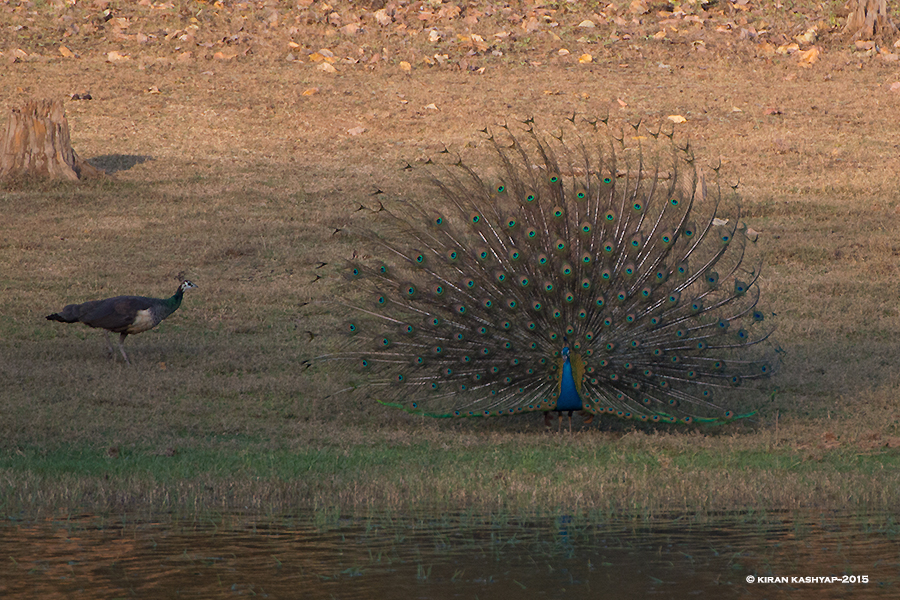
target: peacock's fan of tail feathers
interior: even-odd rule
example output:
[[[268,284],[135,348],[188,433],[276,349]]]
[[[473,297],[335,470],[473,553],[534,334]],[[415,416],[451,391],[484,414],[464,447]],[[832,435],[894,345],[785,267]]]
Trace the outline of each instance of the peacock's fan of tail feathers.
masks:
[[[679,145],[673,135],[626,125],[624,133],[610,133],[601,122],[569,127],[549,136],[503,127],[486,138],[496,157],[494,169],[476,167],[459,158],[425,168],[435,193],[427,208],[409,201],[370,214],[368,227],[357,233],[358,250],[346,268],[347,295],[342,348],[319,358],[351,363],[358,372],[352,384],[383,404],[431,417],[475,417],[574,409],[617,418],[666,423],[722,423],[747,415],[758,393],[749,385],[770,375],[775,364],[766,340],[771,331],[759,306],[759,264],[746,258],[747,238],[734,190],[719,184],[717,171],[699,168],[688,146]]]

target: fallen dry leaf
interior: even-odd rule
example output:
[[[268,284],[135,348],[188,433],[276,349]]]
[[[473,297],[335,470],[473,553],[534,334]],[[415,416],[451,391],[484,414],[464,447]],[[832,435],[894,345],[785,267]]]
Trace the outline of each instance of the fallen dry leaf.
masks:
[[[624,101],[621,99],[617,99],[618,104],[623,108],[628,106],[628,104]]]
[[[383,26],[387,26],[393,22],[393,17],[389,14],[387,9],[382,8],[374,12],[374,16],[379,25]]]
[[[805,51],[799,53],[798,58],[800,66],[804,68],[810,68],[818,59],[820,52],[819,48],[815,46]]]
[[[889,90],[890,92],[899,93],[900,93],[900,81],[891,84]]]
[[[593,59],[592,55],[588,53],[583,53],[579,58],[579,63],[584,64],[592,63]]]
[[[678,124],[687,122],[686,118],[680,115],[670,115],[666,118],[673,123]]]
[[[479,52],[485,52],[490,46],[484,41],[483,37],[477,34],[470,34],[469,38],[471,45],[475,47]]]
[[[122,62],[126,61],[131,60],[129,56],[120,53],[116,51],[111,51],[107,53],[107,62],[113,63],[118,62]]]
[[[646,14],[649,10],[646,3],[642,0],[633,0],[628,8],[628,12],[635,15],[639,15]]]
[[[453,19],[457,17],[461,13],[461,9],[457,6],[452,4],[444,4],[440,9],[437,15],[439,19]]]
[[[840,447],[841,444],[834,433],[830,431],[828,431],[822,434],[822,441],[819,446],[824,449],[832,449]]]
[[[317,65],[316,69],[322,71],[326,73],[336,73],[337,69],[329,62],[322,62]]]
[[[798,43],[803,44],[810,44],[815,42],[817,38],[817,26],[813,26],[809,28],[803,33],[794,37],[794,38]]]
[[[310,87],[312,88],[308,88],[301,93],[302,96],[311,96],[316,94],[320,91],[318,87]]]
[[[323,48],[316,52],[312,53],[309,57],[311,62],[320,62],[324,61],[330,63],[337,62],[337,58],[332,51]]]
[[[783,55],[792,54],[798,52],[800,49],[798,43],[792,43],[779,46],[775,49],[776,54]]]
[[[876,448],[882,447],[886,444],[881,439],[881,434],[878,432],[872,432],[861,439],[857,443],[860,448],[864,450],[870,450]]]
[[[347,133],[352,136],[356,136],[361,134],[367,131],[366,127],[358,126],[347,130]]]
[[[71,52],[66,46],[62,45],[61,45],[58,50],[61,56],[65,57],[66,58],[70,58],[74,57],[74,53]]]
[[[399,67],[402,71],[409,72],[410,72],[412,67],[410,63],[406,61],[402,61],[399,63]]]
[[[757,56],[765,58],[770,58],[776,54],[776,50],[775,46],[771,43],[767,42],[762,42],[757,46],[756,51]]]
[[[425,106],[424,109],[429,110],[435,110],[435,111],[439,110],[436,104],[432,103],[430,104]]]

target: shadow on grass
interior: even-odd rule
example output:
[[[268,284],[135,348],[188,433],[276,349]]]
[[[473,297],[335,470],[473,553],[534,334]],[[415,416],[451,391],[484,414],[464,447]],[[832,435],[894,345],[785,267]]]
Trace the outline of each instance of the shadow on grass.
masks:
[[[97,156],[86,161],[93,166],[103,170],[108,174],[112,174],[121,171],[130,169],[134,166],[150,160],[153,160],[151,156],[141,155],[112,154]]]

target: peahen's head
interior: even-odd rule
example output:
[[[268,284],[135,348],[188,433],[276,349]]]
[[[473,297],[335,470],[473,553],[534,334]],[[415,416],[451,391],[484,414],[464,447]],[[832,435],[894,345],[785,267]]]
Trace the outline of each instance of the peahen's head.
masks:
[[[190,281],[188,280],[184,280],[181,284],[179,288],[179,292],[183,293],[185,290],[198,287]]]

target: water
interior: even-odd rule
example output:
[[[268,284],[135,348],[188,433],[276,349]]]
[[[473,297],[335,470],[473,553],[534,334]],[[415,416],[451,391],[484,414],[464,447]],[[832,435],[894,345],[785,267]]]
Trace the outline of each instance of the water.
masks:
[[[618,520],[561,517],[531,518],[473,515],[396,517],[386,516],[339,517],[313,514],[279,519],[232,515],[192,523],[173,519],[138,523],[92,517],[0,524],[0,598],[222,598],[226,597],[380,599],[510,598],[857,598],[900,597],[900,527],[888,516],[791,515],[729,516],[702,519]],[[790,577],[824,577],[868,578],[868,583],[792,583]],[[748,577],[788,577],[787,583],[747,583]]]

